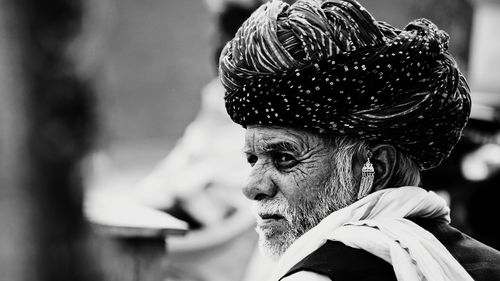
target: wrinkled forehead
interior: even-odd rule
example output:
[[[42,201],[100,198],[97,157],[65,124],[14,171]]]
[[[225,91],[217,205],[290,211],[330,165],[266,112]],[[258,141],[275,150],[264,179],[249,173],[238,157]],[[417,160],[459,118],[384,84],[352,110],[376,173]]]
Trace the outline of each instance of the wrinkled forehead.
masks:
[[[275,126],[252,125],[247,127],[245,139],[245,144],[244,151],[263,152],[274,150],[279,150],[296,151],[298,152],[311,150],[311,148],[325,145],[325,138],[317,134],[305,130],[287,127]]]

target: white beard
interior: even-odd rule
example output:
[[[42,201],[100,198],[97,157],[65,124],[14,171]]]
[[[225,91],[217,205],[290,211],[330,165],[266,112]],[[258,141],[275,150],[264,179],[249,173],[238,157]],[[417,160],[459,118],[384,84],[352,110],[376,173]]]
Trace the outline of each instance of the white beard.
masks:
[[[264,254],[272,259],[277,259],[282,256],[287,249],[301,236],[310,229],[317,225],[323,219],[331,213],[352,203],[354,196],[352,193],[351,185],[345,187],[345,182],[332,177],[332,180],[326,182],[324,188],[314,196],[305,201],[300,205],[292,208],[284,197],[280,196],[253,202],[252,211],[257,216],[257,225],[256,230],[259,236],[259,243],[260,249]],[[258,214],[279,214],[285,218],[269,222],[264,222]]]

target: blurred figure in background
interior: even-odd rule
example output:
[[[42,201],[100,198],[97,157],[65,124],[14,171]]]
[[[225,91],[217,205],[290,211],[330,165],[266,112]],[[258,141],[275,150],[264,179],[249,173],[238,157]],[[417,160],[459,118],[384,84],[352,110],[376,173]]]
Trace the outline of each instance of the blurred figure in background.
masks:
[[[263,2],[256,0],[214,0],[206,2],[215,20],[213,56],[211,59],[213,63],[214,77],[204,88],[201,93],[201,107],[196,117],[185,130],[184,134],[165,158],[132,190],[130,195],[144,205],[164,211],[178,218],[188,222],[191,232],[180,238],[170,237],[167,242],[169,263],[167,280],[204,280],[217,281],[241,279],[256,242],[256,236],[253,230],[254,222],[246,203],[241,195],[241,190],[249,170],[241,150],[243,143],[244,129],[233,123],[227,115],[223,100],[224,90],[216,74],[220,53],[226,42],[232,38],[241,24]]]
[[[137,198],[146,205],[160,209],[167,209],[172,213],[190,222],[191,229],[197,229],[222,218],[227,212],[231,212],[230,207],[217,201],[212,208],[205,208],[204,203],[210,204],[211,190],[222,188],[230,192],[239,190],[245,178],[248,168],[241,156],[242,135],[244,135],[244,129],[232,123],[225,111],[223,100],[224,91],[219,79],[215,77],[204,87],[201,93],[201,107],[196,117],[187,127],[183,135],[169,153],[148,176],[143,179],[135,190]],[[215,75],[218,56],[226,41],[230,39],[240,25],[260,3],[259,1],[226,1],[222,0],[207,2],[216,22],[213,59]],[[190,204],[197,200],[197,204]],[[200,210],[193,210],[199,206]]]

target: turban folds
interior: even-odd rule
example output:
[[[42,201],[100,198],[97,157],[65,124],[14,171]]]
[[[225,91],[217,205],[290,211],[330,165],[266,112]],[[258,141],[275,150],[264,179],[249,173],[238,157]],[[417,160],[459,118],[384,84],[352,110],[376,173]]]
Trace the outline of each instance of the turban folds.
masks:
[[[225,46],[220,59],[220,78],[226,90],[225,101],[227,110],[233,121],[245,127],[254,124],[287,126],[308,129],[322,133],[335,133],[348,135],[376,143],[390,143],[415,160],[421,169],[428,169],[436,166],[447,157],[458,140],[470,114],[470,92],[465,79],[448,51],[448,35],[426,19],[415,20],[401,30],[376,20],[359,4],[353,0],[299,1],[291,5],[275,0],[262,5],[240,28],[233,39]]]

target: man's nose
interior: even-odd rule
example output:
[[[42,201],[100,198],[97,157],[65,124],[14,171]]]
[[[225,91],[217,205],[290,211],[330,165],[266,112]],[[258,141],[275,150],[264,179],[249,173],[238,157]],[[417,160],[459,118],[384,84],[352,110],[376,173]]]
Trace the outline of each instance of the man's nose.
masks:
[[[275,196],[277,192],[277,187],[273,180],[273,174],[272,170],[263,163],[257,162],[252,169],[249,176],[247,183],[243,189],[243,193],[246,197],[250,199],[259,201],[265,198],[271,198]]]

